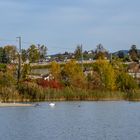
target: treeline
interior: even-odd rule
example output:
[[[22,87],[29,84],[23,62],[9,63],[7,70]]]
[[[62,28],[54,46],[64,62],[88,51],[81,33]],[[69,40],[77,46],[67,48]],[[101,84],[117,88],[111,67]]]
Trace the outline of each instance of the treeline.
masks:
[[[40,60],[45,60],[46,58],[47,51],[47,47],[44,45],[34,45],[28,46],[30,47],[26,49],[22,49],[20,53],[19,50],[17,50],[16,46],[10,45],[6,45],[8,46],[0,47],[0,63],[18,63],[19,54],[21,56],[22,60],[23,63],[28,61],[28,63],[32,63],[37,62]]]
[[[123,60],[123,62],[133,61],[135,62],[139,62],[140,58],[140,50],[138,50],[136,45],[133,45],[129,48],[131,49],[125,50],[121,50],[117,52],[111,53],[106,49],[104,48],[102,44],[99,44],[95,47],[97,48],[93,51],[94,50],[86,51],[88,50],[83,51],[82,48],[82,46],[78,45],[75,50],[74,53],[74,57],[76,60],[80,60],[82,59],[82,55],[83,55],[83,59],[86,60],[95,60],[100,58],[101,59],[114,59],[118,58],[122,60]]]
[[[16,46],[11,45],[3,46],[5,47],[0,47],[0,63],[18,63],[19,55],[20,54],[22,61],[22,63],[26,63],[24,62],[30,63],[34,63],[43,62],[47,60],[45,59],[50,59],[48,60],[49,62],[56,61],[64,61],[72,59],[78,60],[79,61],[83,59],[84,60],[95,60],[100,58],[101,59],[109,59],[107,60],[119,58],[126,62],[127,61],[132,61],[139,62],[140,58],[140,50],[138,50],[136,45],[132,45],[130,49],[127,51],[119,51],[115,53],[111,53],[106,49],[104,48],[102,44],[98,44],[95,49],[96,50],[89,50],[91,51],[85,50],[83,50],[81,45],[78,45],[74,51],[74,52],[71,53],[67,52],[60,54],[53,55],[48,58],[47,55],[47,47],[44,45],[33,45],[35,44],[31,45],[26,49],[22,49],[20,53]]]

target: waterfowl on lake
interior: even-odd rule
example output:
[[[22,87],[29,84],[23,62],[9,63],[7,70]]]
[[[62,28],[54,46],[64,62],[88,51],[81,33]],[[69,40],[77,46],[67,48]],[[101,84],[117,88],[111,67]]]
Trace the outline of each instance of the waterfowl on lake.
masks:
[[[33,106],[35,107],[40,106],[39,103],[37,103]]]
[[[57,104],[54,103],[49,103],[49,106],[53,107]]]

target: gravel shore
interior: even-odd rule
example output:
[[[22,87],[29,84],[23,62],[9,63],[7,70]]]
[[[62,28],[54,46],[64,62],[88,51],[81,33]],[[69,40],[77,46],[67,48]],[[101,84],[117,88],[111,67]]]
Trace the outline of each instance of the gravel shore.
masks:
[[[33,106],[33,104],[19,103],[0,103],[0,107],[28,107]]]

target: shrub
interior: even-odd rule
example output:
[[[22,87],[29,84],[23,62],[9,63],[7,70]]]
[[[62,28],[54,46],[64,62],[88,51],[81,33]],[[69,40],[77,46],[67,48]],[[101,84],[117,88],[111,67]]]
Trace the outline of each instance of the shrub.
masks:
[[[38,79],[37,83],[39,83],[37,84],[45,88],[52,88],[57,89],[61,89],[62,87],[61,83],[56,80],[51,80],[47,81],[49,80]]]
[[[119,89],[123,91],[135,91],[133,90],[137,89],[138,86],[137,83],[133,77],[128,74],[124,72],[123,72],[119,73],[119,75],[117,77],[116,83],[118,88]]]
[[[44,98],[45,98],[43,89],[35,83],[26,82],[22,82],[24,83],[20,83],[18,86],[18,89],[19,93],[23,100],[25,99],[28,100],[33,101],[37,101],[44,100]]]
[[[16,87],[0,87],[0,97],[1,101],[5,102],[10,101],[14,101],[18,99],[18,91],[14,88]]]

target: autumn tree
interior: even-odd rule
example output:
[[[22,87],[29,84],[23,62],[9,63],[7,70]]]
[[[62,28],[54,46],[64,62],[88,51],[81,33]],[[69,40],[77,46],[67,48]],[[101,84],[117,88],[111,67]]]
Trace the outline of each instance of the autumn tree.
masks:
[[[126,71],[126,68],[124,64],[122,59],[118,58],[114,58],[111,62],[112,65],[114,69],[116,74],[122,72],[122,71]]]
[[[54,62],[51,62],[50,72],[52,75],[56,80],[60,80],[61,72],[60,64],[56,63],[58,62],[52,61]]]
[[[22,70],[21,75],[22,73],[22,79],[24,79],[24,80],[28,78],[28,76],[30,73],[31,69],[30,64],[24,64]]]
[[[99,60],[96,61],[96,63],[94,63],[93,67],[94,71],[98,73],[100,76],[101,84],[102,82],[101,88],[107,89],[110,90],[114,90],[116,87],[116,83],[115,85],[116,79],[116,77],[115,72],[112,66],[108,61],[99,59]]]
[[[85,78],[83,72],[81,68],[76,62],[77,61],[72,60],[67,63],[65,65],[63,69],[62,74],[63,80],[64,78],[66,82],[70,84],[69,85],[82,88],[83,86],[84,88]]]

